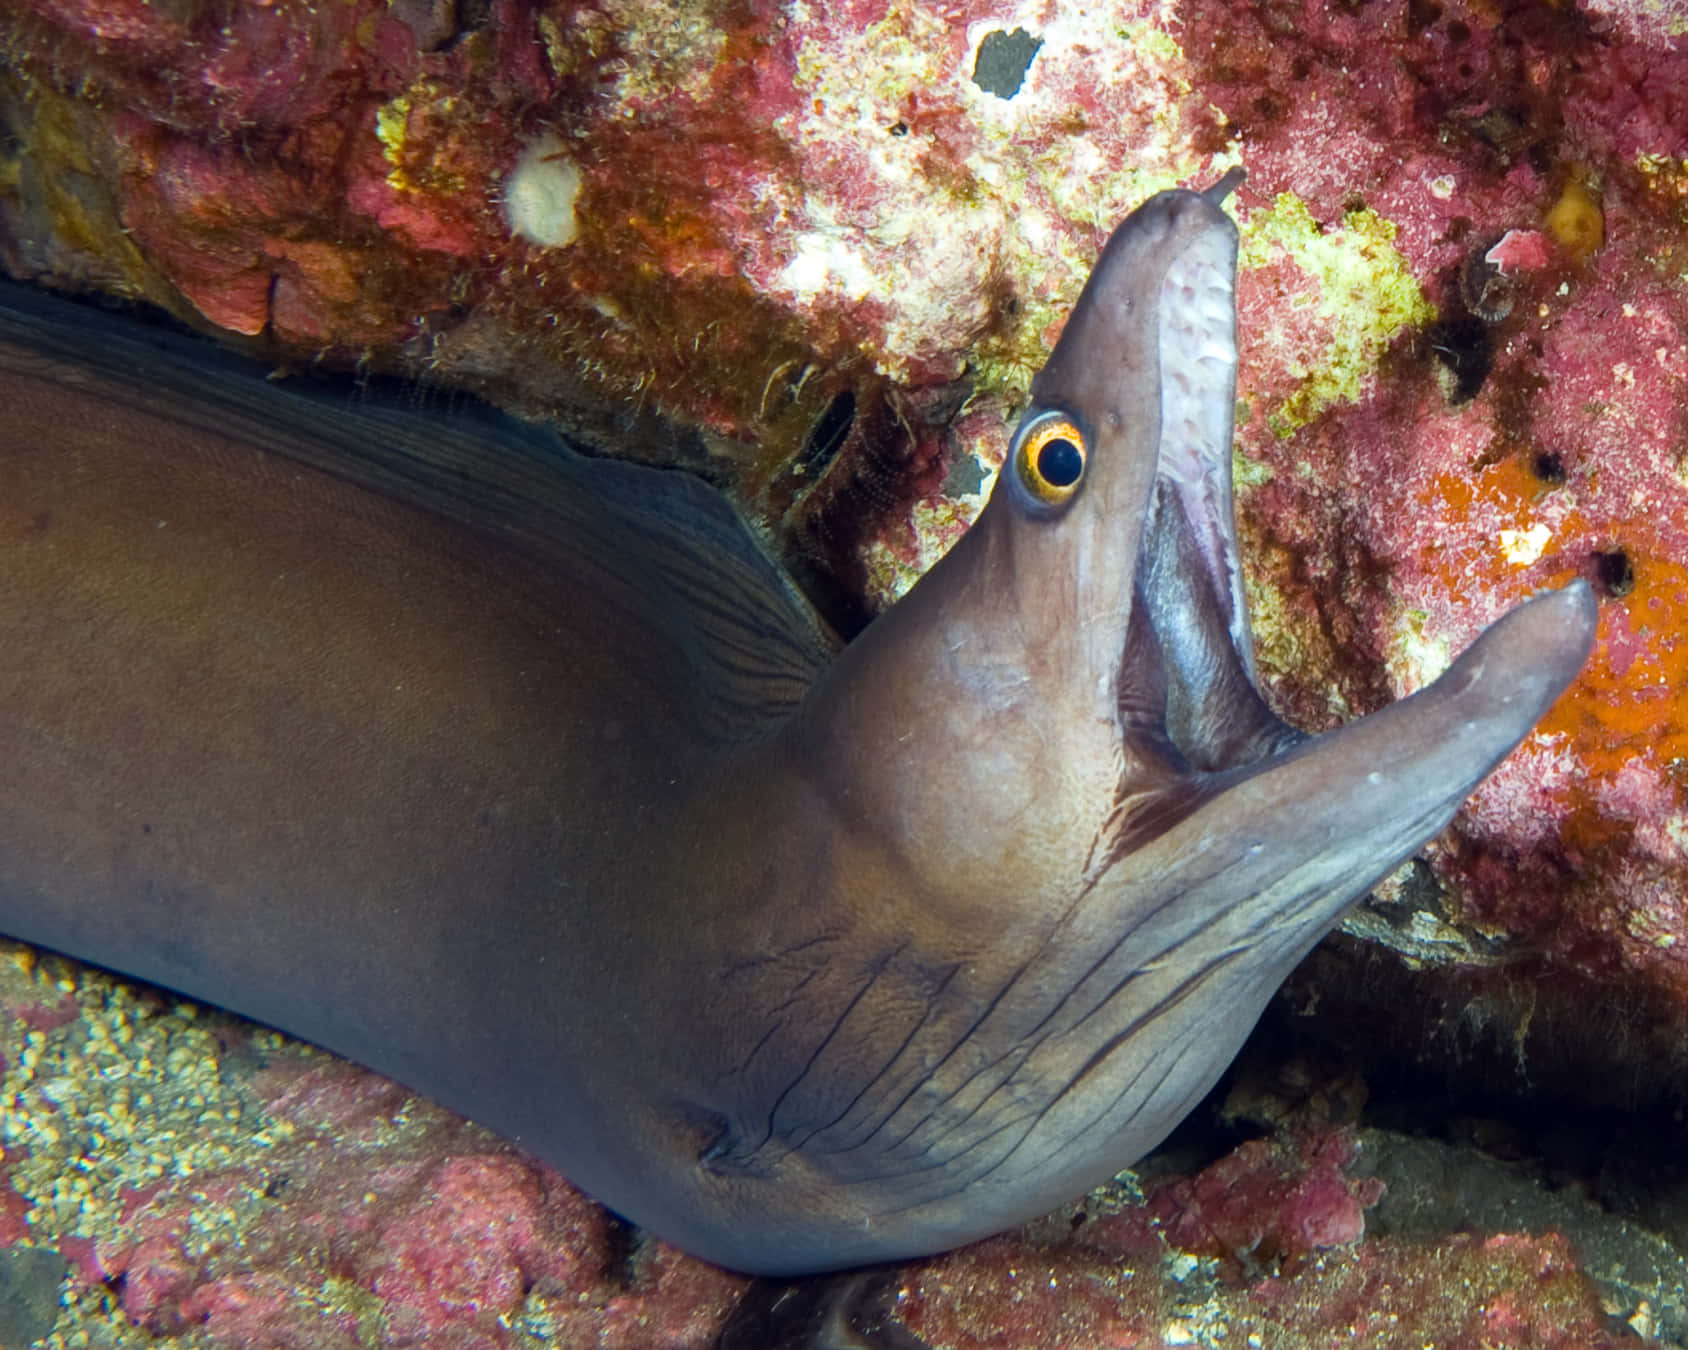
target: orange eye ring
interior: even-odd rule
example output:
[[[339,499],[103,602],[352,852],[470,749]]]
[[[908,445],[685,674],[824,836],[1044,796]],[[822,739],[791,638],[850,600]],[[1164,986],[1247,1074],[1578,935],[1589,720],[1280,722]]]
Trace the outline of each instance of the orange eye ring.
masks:
[[[1056,409],[1048,409],[1029,416],[1020,423],[1010,450],[1013,477],[1023,501],[1034,509],[1046,511],[1064,506],[1079,491],[1087,467],[1088,445],[1084,432],[1072,417]]]

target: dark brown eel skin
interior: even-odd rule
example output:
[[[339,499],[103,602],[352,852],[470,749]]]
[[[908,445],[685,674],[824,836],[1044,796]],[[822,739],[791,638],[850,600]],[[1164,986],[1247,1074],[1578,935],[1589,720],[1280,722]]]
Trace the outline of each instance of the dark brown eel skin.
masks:
[[[1027,1220],[1105,1180],[1156,1144],[1217,1079],[1285,974],[1351,902],[1430,838],[1575,676],[1592,644],[1596,608],[1586,584],[1536,596],[1497,621],[1429,688],[1330,734],[1308,738],[1273,717],[1258,694],[1230,500],[1236,231],[1221,207],[1231,177],[1207,191],[1157,194],[1115,231],[1032,394],[1007,464],[979,521],[909,594],[840,651],[722,498],[693,478],[576,456],[553,436],[492,415],[330,396],[245,374],[210,349],[16,290],[0,309],[0,931],[232,1009],[349,1056],[500,1131],[627,1217],[711,1262],[762,1275],[820,1271],[932,1253]]]

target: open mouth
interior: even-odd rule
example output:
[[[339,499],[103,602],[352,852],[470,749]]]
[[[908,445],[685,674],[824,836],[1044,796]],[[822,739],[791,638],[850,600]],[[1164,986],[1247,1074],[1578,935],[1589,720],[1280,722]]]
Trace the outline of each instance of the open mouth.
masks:
[[[1159,745],[1176,777],[1223,773],[1244,768],[1303,739],[1269,712],[1258,693],[1234,517],[1231,462],[1237,355],[1234,298],[1235,234],[1217,222],[1193,234],[1163,276],[1157,304],[1160,422],[1155,475],[1139,540],[1133,615],[1120,673],[1122,728],[1139,745]],[[1206,790],[1190,778],[1173,793],[1184,810]]]
[[[1247,625],[1235,529],[1230,467],[1237,361],[1234,291],[1235,243],[1229,231],[1208,228],[1197,235],[1168,269],[1160,289],[1158,342],[1161,383],[1161,419],[1154,513],[1163,515],[1157,503],[1164,488],[1175,493],[1206,578],[1190,577],[1191,584],[1205,584],[1220,604],[1233,645],[1252,679],[1252,644]]]

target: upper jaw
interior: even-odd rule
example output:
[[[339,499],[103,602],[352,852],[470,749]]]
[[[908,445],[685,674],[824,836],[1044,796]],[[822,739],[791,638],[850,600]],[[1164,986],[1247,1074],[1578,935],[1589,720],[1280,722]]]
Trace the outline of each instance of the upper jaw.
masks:
[[[1121,709],[1125,735],[1135,728],[1160,741],[1193,771],[1216,772],[1242,767],[1302,739],[1268,710],[1259,695],[1235,524],[1231,464],[1237,357],[1234,284],[1237,243],[1235,229],[1205,194],[1186,194],[1200,227],[1189,228],[1165,267],[1157,293],[1155,337],[1159,378],[1159,425],[1152,480],[1140,525],[1131,602],[1134,614],[1121,660],[1120,685],[1136,702]]]
[[[1054,408],[1070,416],[1086,434],[1092,449],[1085,483],[1063,513],[1025,518],[1010,499],[993,503],[1029,555],[1039,557],[1020,609],[1046,604],[1052,577],[1072,578],[1081,649],[1065,654],[1075,669],[1111,685],[1143,599],[1138,574],[1148,555],[1163,493],[1173,494],[1191,528],[1199,563],[1183,581],[1214,592],[1229,644],[1246,653],[1249,645],[1231,510],[1230,441],[1236,359],[1232,281],[1236,250],[1236,228],[1219,206],[1220,194],[1178,190],[1157,194],[1131,215],[1112,234],[1049,360],[1032,384],[1028,419]]]
[[[1085,532],[1107,541],[1120,573],[1109,602],[1118,606],[1111,653],[1098,653],[1114,674],[1117,722],[1129,750],[1174,771],[1214,772],[1239,767],[1301,739],[1267,710],[1258,693],[1235,522],[1231,471],[1237,359],[1234,285],[1238,235],[1216,191],[1160,193],[1132,215],[1110,239],[1079,307],[1041,382],[1051,397],[1075,400],[1071,410],[1101,432]],[[1122,425],[1117,436],[1107,436],[1110,411]]]
[[[1231,455],[1237,362],[1234,280],[1237,236],[1227,220],[1225,225],[1196,232],[1168,266],[1158,294],[1158,351],[1160,375],[1160,424],[1150,528],[1159,514],[1155,500],[1164,489],[1175,494],[1195,544],[1202,575],[1187,580],[1206,585],[1222,608],[1232,644],[1252,678],[1252,638],[1248,628],[1232,496]]]

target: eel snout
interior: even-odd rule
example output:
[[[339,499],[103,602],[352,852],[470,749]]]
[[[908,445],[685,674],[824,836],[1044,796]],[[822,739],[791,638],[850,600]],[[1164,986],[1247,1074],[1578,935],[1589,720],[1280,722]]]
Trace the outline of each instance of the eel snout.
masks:
[[[1416,707],[1423,734],[1467,745],[1490,743],[1497,758],[1511,749],[1518,737],[1510,734],[1513,728],[1534,726],[1579,671],[1592,649],[1598,618],[1596,599],[1588,582],[1578,579],[1560,589],[1539,593],[1508,611],[1487,628],[1436,682],[1392,707]]]

